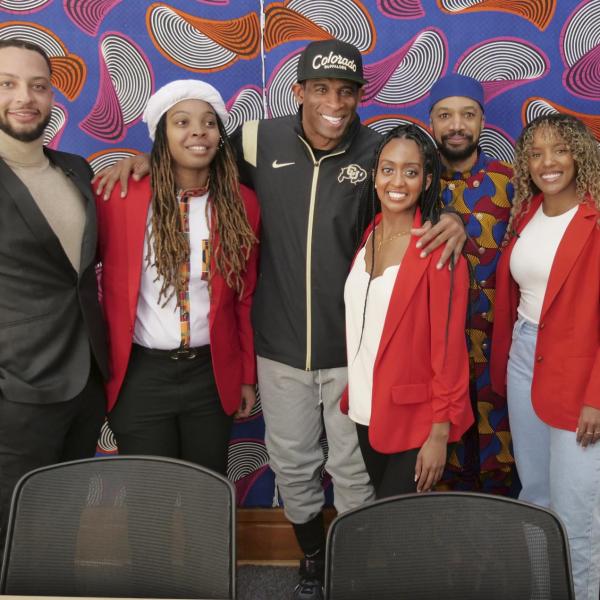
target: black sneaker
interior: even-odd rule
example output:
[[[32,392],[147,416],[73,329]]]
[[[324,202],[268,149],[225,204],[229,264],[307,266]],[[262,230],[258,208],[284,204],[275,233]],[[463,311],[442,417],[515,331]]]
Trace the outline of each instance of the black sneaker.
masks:
[[[324,597],[323,586],[324,564],[322,560],[315,560],[306,558],[301,561],[299,570],[300,580],[298,584],[294,589],[293,600],[323,600]]]

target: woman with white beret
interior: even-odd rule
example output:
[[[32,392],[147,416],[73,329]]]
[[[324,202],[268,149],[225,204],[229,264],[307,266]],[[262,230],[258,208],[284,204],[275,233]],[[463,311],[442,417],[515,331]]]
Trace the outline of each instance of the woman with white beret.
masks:
[[[97,201],[103,304],[110,337],[111,377],[107,384],[109,420],[121,454],[150,454],[186,459],[226,474],[228,444],[233,416],[248,417],[255,402],[255,359],[250,318],[251,302],[256,280],[259,210],[254,192],[239,184],[235,159],[223,125],[229,115],[218,91],[207,83],[195,80],[178,80],[165,85],[150,98],[144,116],[153,144],[150,157],[151,176],[140,181],[130,180],[127,202],[121,201],[119,185],[113,190],[111,202]]]

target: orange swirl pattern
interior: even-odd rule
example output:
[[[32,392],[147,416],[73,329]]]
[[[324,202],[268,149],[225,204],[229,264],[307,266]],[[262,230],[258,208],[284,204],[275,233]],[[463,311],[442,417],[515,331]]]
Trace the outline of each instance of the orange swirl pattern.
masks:
[[[593,134],[596,139],[600,142],[600,115],[577,112],[550,100],[540,97],[530,97],[523,103],[521,114],[522,123],[525,125],[534,118],[543,114],[558,112],[568,114],[577,118],[584,122]]]
[[[149,34],[155,46],[166,59],[185,68],[189,68],[189,66],[176,58],[165,48],[164,42],[157,34],[153,20],[154,12],[167,10],[173,13],[190,26],[211,40],[218,45],[234,54],[235,58],[220,66],[219,68],[225,68],[239,58],[249,60],[256,58],[260,51],[260,23],[257,13],[250,13],[235,19],[221,21],[201,18],[194,16],[162,3],[154,3],[148,9],[146,16],[146,23]]]
[[[111,148],[99,151],[89,155],[86,159],[95,173],[114,164],[118,161],[124,158],[128,158],[140,154],[140,151],[132,148]]]
[[[75,100],[80,93],[86,80],[87,70],[86,63],[79,57],[69,53],[67,56],[51,57],[52,71],[52,83],[71,101]]]
[[[375,47],[377,36],[376,29],[371,14],[360,0],[339,0],[335,2],[321,2],[317,0],[285,0],[281,2],[272,2],[265,8],[265,22],[264,41],[266,51],[290,41],[314,41],[335,38],[354,44],[364,54],[370,53]]]
[[[220,21],[210,20],[194,17],[190,17],[188,22],[221,46],[235,53],[241,58],[248,59],[252,59],[257,57],[260,49],[260,24],[256,13],[250,13],[240,18],[227,21]],[[183,12],[175,11],[182,16]]]
[[[315,41],[320,40],[331,39],[333,36],[324,29],[306,17],[294,11],[289,9],[282,3],[275,3],[267,7],[265,14],[265,49],[269,51],[278,46],[289,41],[306,40]]]
[[[466,8],[460,8],[452,9],[451,4],[451,0],[437,0],[437,4],[442,11],[453,14],[458,13],[485,11],[499,11],[517,15],[523,17],[529,21],[542,31],[546,29],[553,17],[556,9],[556,0],[482,0],[478,3]]]
[[[79,56],[69,52],[63,41],[51,30],[43,26],[23,21],[9,21],[0,25],[0,40],[15,37],[35,43],[42,47],[50,58],[53,71],[51,79],[53,85],[71,101],[75,100],[81,92],[86,81],[87,71],[86,63]]]

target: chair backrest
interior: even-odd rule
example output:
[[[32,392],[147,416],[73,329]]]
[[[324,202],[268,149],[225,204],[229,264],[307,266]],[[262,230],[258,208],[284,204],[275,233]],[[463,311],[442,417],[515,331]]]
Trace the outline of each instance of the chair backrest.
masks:
[[[327,545],[325,596],[327,600],[455,600],[568,600],[574,598],[571,576],[568,543],[563,525],[553,512],[523,502],[491,495],[450,492],[399,496],[375,502],[341,515],[334,520],[329,530]]]
[[[235,595],[235,495],[233,486],[226,478],[203,467],[182,461],[150,456],[115,456],[69,462],[34,470],[23,477],[16,486],[13,496],[0,583],[0,593],[19,595],[234,599]]]

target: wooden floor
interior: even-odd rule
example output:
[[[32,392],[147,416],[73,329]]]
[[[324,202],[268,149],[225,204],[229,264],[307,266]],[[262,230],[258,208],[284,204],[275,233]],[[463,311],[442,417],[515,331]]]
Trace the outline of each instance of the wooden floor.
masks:
[[[292,526],[285,517],[282,509],[278,508],[257,509],[237,509],[237,551],[238,561],[244,563],[267,564],[284,566],[297,563],[298,559],[302,556],[296,541]],[[324,513],[326,528],[336,515],[335,509],[326,509]]]

